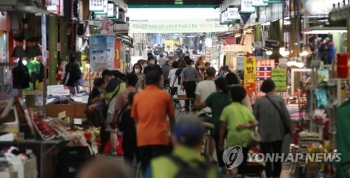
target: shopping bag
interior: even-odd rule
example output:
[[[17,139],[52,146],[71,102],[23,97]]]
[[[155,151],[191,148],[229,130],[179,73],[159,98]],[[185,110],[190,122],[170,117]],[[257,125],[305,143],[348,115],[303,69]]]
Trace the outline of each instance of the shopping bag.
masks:
[[[124,152],[122,148],[122,143],[123,139],[121,135],[120,137],[118,134],[118,140],[116,149],[117,153],[119,156],[123,156],[124,154]],[[109,153],[111,150],[111,146],[110,139],[106,144],[103,151],[105,153]]]
[[[186,96],[186,91],[184,89],[180,89],[178,92],[178,95],[181,96]]]

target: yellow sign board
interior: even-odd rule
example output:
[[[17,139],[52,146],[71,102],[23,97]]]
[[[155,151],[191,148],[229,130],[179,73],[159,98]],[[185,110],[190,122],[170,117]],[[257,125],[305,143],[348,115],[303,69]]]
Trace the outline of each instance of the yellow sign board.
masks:
[[[254,83],[256,80],[256,58],[254,57],[245,57],[244,60],[244,82],[247,83]]]
[[[174,41],[172,40],[166,40],[164,41],[165,47],[165,51],[171,52],[169,51],[174,51],[173,46],[174,48]]]

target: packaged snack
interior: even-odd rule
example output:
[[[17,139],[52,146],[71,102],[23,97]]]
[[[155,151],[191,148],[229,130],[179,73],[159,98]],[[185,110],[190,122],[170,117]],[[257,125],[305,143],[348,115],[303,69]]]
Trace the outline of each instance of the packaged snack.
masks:
[[[320,84],[327,84],[327,83],[329,79],[329,70],[325,68],[319,68],[318,70],[317,68],[318,82]]]
[[[325,89],[320,89],[316,90],[317,103],[318,107],[325,106],[329,104],[328,98],[327,97],[327,93]]]

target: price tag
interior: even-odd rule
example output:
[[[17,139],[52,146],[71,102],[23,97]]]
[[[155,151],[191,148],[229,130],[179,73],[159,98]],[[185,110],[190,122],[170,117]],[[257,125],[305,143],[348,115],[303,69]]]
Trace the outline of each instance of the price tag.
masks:
[[[83,124],[82,123],[82,119],[74,118],[74,124],[79,125]]]
[[[62,111],[64,112],[60,112],[58,115],[58,119],[61,119],[66,117],[66,111]]]

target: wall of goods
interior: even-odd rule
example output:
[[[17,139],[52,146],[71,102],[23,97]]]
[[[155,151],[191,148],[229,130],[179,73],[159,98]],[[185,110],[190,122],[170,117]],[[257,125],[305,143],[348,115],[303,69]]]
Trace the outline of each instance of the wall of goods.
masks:
[[[277,65],[272,59],[263,59],[259,57],[242,55],[235,51],[235,46],[226,46],[226,55],[224,64],[229,66],[232,71],[244,71],[244,78],[243,85],[246,90],[253,105],[257,99],[264,96],[260,89],[262,82],[267,79],[272,79],[276,85],[276,94],[284,98],[286,105],[295,127],[292,143],[289,150],[294,156],[302,154],[302,159],[293,159],[289,160],[291,165],[291,173],[300,178],[304,177],[308,178],[323,177],[348,177],[342,174],[348,173],[346,166],[349,161],[348,146],[350,141],[344,138],[344,134],[348,133],[349,120],[348,120],[350,100],[348,100],[350,93],[350,83],[348,59],[349,55],[345,53],[338,54],[333,65],[324,65],[319,61],[313,61],[310,69],[303,69]],[[322,156],[318,158],[308,156],[319,152]],[[228,51],[230,47],[233,51]]]

